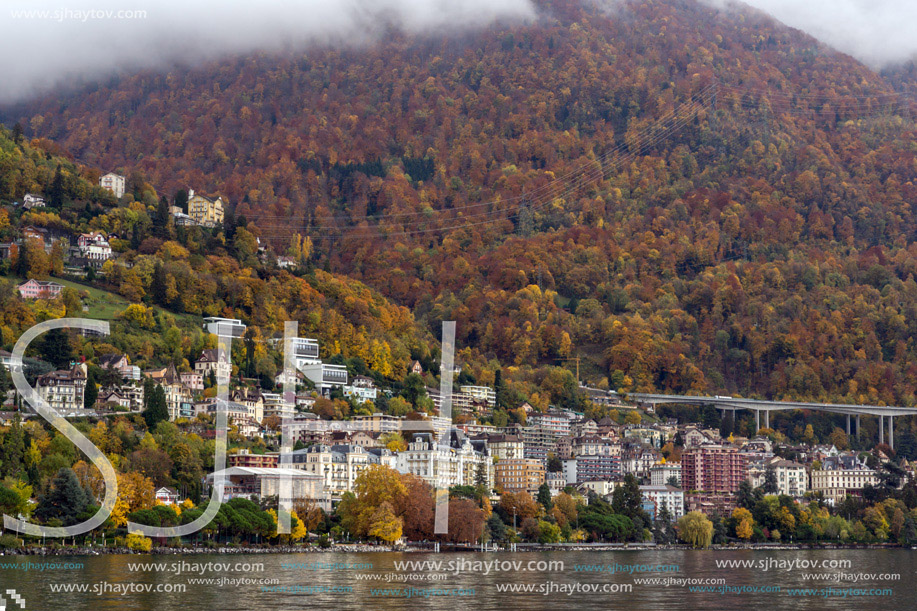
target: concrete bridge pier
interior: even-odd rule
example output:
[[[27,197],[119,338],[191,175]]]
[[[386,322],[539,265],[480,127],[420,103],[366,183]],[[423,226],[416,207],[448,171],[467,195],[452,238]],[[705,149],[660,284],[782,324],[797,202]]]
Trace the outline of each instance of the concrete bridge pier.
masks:
[[[889,445],[892,450],[894,450],[894,435],[893,416],[889,415]]]
[[[760,410],[755,410],[756,428],[756,435],[760,428]]]
[[[879,415],[879,442],[880,444],[884,444],[884,416]]]
[[[851,419],[849,414],[847,414],[846,417],[846,433],[848,437],[851,435]]]
[[[856,436],[859,440],[860,436],[860,416],[858,413],[856,416]]]
[[[770,410],[765,410],[765,428],[770,428],[769,421],[769,416]]]

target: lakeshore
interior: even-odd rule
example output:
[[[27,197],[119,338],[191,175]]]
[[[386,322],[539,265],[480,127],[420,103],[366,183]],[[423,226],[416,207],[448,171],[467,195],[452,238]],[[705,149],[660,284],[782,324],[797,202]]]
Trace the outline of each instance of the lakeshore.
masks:
[[[97,546],[28,546],[0,551],[0,556],[89,556],[112,555],[237,555],[260,554],[272,555],[295,554],[412,553],[491,553],[624,552],[683,551],[687,552],[771,551],[894,550],[910,550],[915,548],[910,546],[894,544],[744,544],[712,545],[704,549],[695,549],[688,545],[654,545],[597,543],[593,544],[518,544],[516,551],[505,548],[489,548],[482,551],[480,546],[463,546],[443,545],[438,551],[428,546],[394,546],[362,544],[337,544],[330,547],[308,546],[243,546],[197,547],[154,547],[148,552],[129,549],[125,547]]]

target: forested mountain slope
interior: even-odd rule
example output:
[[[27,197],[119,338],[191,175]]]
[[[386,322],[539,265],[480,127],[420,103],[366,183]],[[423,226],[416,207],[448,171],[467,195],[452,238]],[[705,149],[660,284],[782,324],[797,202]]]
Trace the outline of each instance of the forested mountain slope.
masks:
[[[147,72],[3,111],[4,119],[22,122],[29,136],[51,137],[86,164],[121,169],[170,193],[184,187],[224,195],[251,222],[248,230],[281,248],[294,231],[311,236],[321,264],[371,285],[433,327],[443,318],[458,320],[458,340],[472,359],[498,358],[522,377],[542,375],[536,367],[582,356],[584,377],[617,387],[914,404],[917,296],[914,198],[917,142],[908,100],[870,69],[751,9],[720,12],[692,0],[644,0],[603,7],[576,0],[540,0],[538,22],[442,39],[395,36],[378,46],[358,49],[312,49],[298,55],[241,57],[160,74]]]

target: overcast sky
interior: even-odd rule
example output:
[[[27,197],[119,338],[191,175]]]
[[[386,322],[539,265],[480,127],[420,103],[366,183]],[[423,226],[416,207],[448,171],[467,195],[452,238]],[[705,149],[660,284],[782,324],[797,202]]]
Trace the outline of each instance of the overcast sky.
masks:
[[[259,49],[277,49],[307,42],[359,43],[369,41],[384,27],[393,25],[410,32],[480,27],[498,20],[527,20],[536,15],[529,0],[42,0],[5,0],[0,9],[0,22],[5,25],[0,41],[0,103],[20,100],[47,91],[69,79],[91,79],[105,77],[119,71],[196,61]],[[912,0],[747,0],[751,4],[876,67],[917,55],[917,38],[911,31],[917,18],[917,3]],[[705,0],[722,6],[727,0]]]

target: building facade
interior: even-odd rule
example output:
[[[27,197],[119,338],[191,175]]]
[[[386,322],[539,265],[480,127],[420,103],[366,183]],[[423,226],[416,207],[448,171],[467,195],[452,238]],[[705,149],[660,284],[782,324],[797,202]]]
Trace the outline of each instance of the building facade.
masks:
[[[732,446],[711,444],[685,450],[682,455],[682,487],[686,490],[695,491],[731,493],[735,492],[747,477],[747,456]]]
[[[100,187],[111,192],[115,197],[120,199],[125,194],[125,177],[114,173],[108,173],[100,177],[99,183]]]

